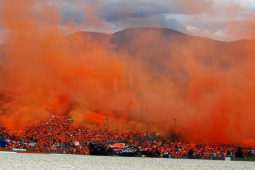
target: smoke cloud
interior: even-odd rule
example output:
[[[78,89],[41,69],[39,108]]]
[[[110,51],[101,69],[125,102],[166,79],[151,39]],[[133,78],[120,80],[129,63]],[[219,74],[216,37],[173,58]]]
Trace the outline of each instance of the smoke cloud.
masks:
[[[163,133],[173,128],[176,119],[177,130],[187,141],[195,140],[205,142],[242,142],[246,145],[251,144],[255,138],[252,127],[255,117],[253,113],[255,104],[255,95],[253,89],[255,83],[254,70],[254,49],[251,42],[229,44],[203,38],[189,37],[180,33],[169,34],[159,29],[130,29],[125,32],[124,39],[128,42],[121,47],[119,43],[114,45],[113,41],[120,42],[114,35],[102,35],[101,39],[92,34],[84,34],[80,32],[64,37],[67,32],[74,32],[79,27],[73,22],[68,22],[64,30],[61,26],[62,22],[60,9],[47,2],[39,5],[32,0],[24,0],[20,1],[10,0],[1,2],[0,19],[3,27],[8,30],[4,35],[11,44],[3,46],[4,52],[1,54],[5,57],[1,62],[0,82],[1,100],[1,120],[6,126],[18,129],[23,127],[36,125],[43,121],[48,121],[50,111],[55,115],[68,115],[74,119],[76,125],[88,122],[98,125],[104,124],[104,117],[109,117],[112,129],[133,130],[140,128],[147,128],[146,124],[141,125],[136,119],[140,119],[149,124],[148,129]],[[100,8],[100,3],[95,3],[80,7],[86,11],[84,17],[86,22],[84,26],[100,29],[111,29],[102,19],[95,15],[95,8]]]

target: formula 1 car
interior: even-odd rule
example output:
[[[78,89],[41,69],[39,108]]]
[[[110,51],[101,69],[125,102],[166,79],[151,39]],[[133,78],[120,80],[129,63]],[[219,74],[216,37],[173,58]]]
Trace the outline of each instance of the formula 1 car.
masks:
[[[95,143],[90,143],[89,149],[90,153],[90,155],[102,155],[109,156],[113,156],[113,149],[105,144]]]
[[[158,157],[160,156],[160,152],[156,149],[151,150],[147,150],[144,148],[139,149],[138,147],[134,146],[130,146],[123,148],[122,152],[119,154],[125,156],[129,156],[142,157],[140,156],[144,155],[148,157]]]
[[[124,147],[125,147],[125,143],[116,143],[113,145],[111,145],[112,150],[113,148],[114,154],[115,155],[120,155],[121,154]]]

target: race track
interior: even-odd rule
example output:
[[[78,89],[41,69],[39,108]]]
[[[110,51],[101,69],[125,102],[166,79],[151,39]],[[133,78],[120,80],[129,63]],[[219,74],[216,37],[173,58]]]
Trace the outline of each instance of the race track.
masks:
[[[253,162],[218,161],[208,160],[198,160],[176,159],[152,158],[142,158],[120,157],[93,156],[77,155],[51,154],[28,154],[8,153],[0,152],[0,169],[10,170],[17,169],[31,170],[38,169],[57,169],[61,170],[66,169],[80,169],[117,170],[119,169],[122,170],[128,169],[135,170],[143,169],[148,170],[155,170],[174,169],[178,170],[195,169],[199,170],[216,169],[214,170],[225,169],[223,170],[229,169],[233,170],[237,169],[254,170],[255,168],[255,163]]]

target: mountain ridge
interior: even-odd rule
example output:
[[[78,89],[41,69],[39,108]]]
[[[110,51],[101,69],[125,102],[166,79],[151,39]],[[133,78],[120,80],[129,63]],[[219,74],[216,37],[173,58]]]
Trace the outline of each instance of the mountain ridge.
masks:
[[[186,74],[181,65],[189,60],[201,63],[207,67],[211,67],[215,65],[223,70],[234,66],[245,59],[244,55],[248,53],[246,47],[251,45],[254,40],[242,40],[230,42],[220,41],[207,38],[188,35],[171,29],[151,27],[141,27],[137,28],[128,28],[111,34],[79,31],[61,38],[66,39],[71,50],[79,50],[85,47],[79,45],[76,41],[84,39],[84,42],[89,41],[91,39],[99,44],[105,45],[107,49],[109,43],[115,51],[121,54],[126,54],[130,57],[122,58],[125,63],[129,62],[129,65],[140,63],[146,70],[150,70],[155,76],[164,76],[170,74]],[[0,52],[1,58],[5,54],[4,50],[7,44],[2,44],[0,47]],[[129,58],[134,58],[132,63]],[[30,45],[35,45],[32,41]],[[37,43],[40,45],[41,41]]]

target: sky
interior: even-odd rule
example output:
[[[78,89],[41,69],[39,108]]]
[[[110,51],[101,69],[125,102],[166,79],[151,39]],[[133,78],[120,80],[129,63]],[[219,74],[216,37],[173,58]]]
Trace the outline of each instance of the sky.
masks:
[[[36,1],[37,5],[36,9],[40,8],[41,4],[46,3],[58,8],[59,10],[62,21],[59,26],[65,29],[66,25],[75,24],[77,28],[77,31],[90,31],[97,32],[112,33],[131,27],[162,27],[176,30],[190,35],[201,36],[223,41],[233,41],[241,39],[251,39],[255,38],[255,33],[253,33],[255,28],[254,20],[255,8],[255,1],[251,0],[156,0],[128,0],[130,1],[122,0],[71,0],[43,0],[41,1]],[[9,31],[2,26],[0,20],[0,34],[4,32]]]

